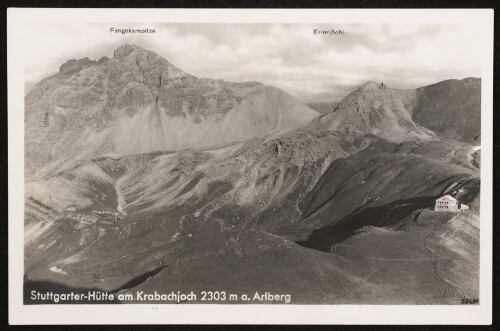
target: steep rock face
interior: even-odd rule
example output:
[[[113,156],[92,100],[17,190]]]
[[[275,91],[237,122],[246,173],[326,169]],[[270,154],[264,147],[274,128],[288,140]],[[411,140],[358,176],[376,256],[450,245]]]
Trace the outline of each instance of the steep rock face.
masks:
[[[155,53],[134,45],[124,45],[117,49],[111,59],[105,57],[96,62],[86,58],[78,60],[69,60],[61,66],[60,72],[39,82],[26,97],[26,173],[31,176],[43,167],[50,168],[64,162],[107,154],[127,154],[160,150],[185,148],[226,143],[296,128],[306,123],[316,116],[316,112],[297,101],[286,92],[254,82],[240,83],[230,83],[222,80],[200,79],[182,71]]]
[[[448,80],[420,88],[416,90],[417,96],[417,101],[412,112],[412,117],[415,122],[431,130],[444,137],[476,145],[480,144],[481,118],[481,80],[477,78],[468,78],[461,80]]]

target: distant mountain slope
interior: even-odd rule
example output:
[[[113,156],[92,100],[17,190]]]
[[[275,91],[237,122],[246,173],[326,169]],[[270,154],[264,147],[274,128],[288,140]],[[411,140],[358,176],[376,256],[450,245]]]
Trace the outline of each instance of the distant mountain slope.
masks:
[[[481,80],[477,78],[468,78],[461,80],[448,80],[420,88],[416,90],[417,96],[417,101],[412,112],[412,117],[415,122],[431,130],[444,137],[476,145],[480,144],[481,122]]]
[[[296,128],[305,124],[319,113],[304,105],[284,91],[255,82],[233,83],[211,79],[200,79],[182,71],[155,53],[134,45],[125,45],[118,48],[111,59],[105,57],[96,62],[86,58],[68,61],[61,66],[60,72],[39,82],[26,97],[26,143],[27,175],[32,174],[48,164],[52,166],[76,158],[81,159],[106,154],[117,154],[122,155],[163,150],[195,147],[226,143]]]
[[[481,112],[480,97],[481,93],[480,79],[472,78],[461,80],[449,80],[416,89],[410,89],[404,90],[391,88],[382,83],[368,82],[352,92],[341,101],[337,107],[330,112],[315,119],[311,126],[313,128],[355,133],[371,133],[393,142],[432,139],[438,135],[442,137],[476,145],[480,143],[480,132]]]

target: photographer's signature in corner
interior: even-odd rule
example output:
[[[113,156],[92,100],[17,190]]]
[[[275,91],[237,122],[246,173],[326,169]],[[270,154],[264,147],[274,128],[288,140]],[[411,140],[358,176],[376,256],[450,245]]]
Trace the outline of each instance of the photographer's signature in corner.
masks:
[[[464,298],[461,300],[461,304],[479,304],[479,299],[468,299]]]
[[[334,36],[338,36],[347,35],[347,32],[343,29],[313,29],[313,34],[315,35]]]

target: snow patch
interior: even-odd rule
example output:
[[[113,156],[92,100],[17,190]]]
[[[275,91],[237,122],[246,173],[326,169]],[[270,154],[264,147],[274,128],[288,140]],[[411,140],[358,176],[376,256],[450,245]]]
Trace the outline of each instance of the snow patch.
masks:
[[[116,210],[122,214],[123,215],[127,215],[127,214],[123,209],[123,208],[125,204],[125,198],[123,193],[119,187],[121,182],[123,178],[120,178],[115,184],[115,189],[117,196],[117,205]]]
[[[62,274],[67,275],[67,273],[61,269],[57,268],[59,267],[53,266],[50,269],[49,267],[49,271],[52,271],[53,272]]]

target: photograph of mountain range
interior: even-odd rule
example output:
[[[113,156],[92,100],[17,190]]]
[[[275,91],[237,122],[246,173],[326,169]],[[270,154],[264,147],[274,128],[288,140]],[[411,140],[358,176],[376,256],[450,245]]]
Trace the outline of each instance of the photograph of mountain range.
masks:
[[[112,34],[108,25],[101,25],[106,39],[73,51],[62,51],[63,41],[55,39],[61,50],[44,50],[57,72],[41,62],[26,68],[25,121],[24,304],[46,304],[32,293],[51,291],[55,293],[97,291],[115,297],[110,303],[142,303],[139,293],[197,293],[197,301],[183,303],[402,304],[461,304],[465,300],[479,300],[479,268],[481,129],[481,70],[467,36],[444,43],[457,32],[453,26],[421,25],[414,27],[368,26],[204,24],[146,25],[153,32],[147,36]],[[345,34],[317,35],[314,30],[343,28]],[[202,302],[202,292],[219,293]],[[233,302],[220,298],[235,293]]]

